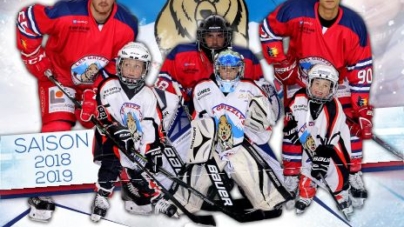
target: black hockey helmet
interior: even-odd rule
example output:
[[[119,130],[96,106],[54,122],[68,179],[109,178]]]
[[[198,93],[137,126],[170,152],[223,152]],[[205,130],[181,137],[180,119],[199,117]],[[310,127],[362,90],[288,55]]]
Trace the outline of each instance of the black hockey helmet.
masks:
[[[197,41],[199,45],[207,49],[209,49],[204,39],[204,35],[207,33],[212,32],[222,32],[224,33],[225,41],[224,45],[221,49],[227,48],[231,45],[233,34],[233,30],[230,25],[222,16],[216,15],[211,15],[207,17],[199,24],[197,31]]]

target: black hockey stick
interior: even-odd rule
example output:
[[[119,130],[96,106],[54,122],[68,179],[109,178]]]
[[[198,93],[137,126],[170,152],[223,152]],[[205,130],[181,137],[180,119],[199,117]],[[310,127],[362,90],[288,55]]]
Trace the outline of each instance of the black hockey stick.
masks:
[[[382,139],[378,136],[376,134],[372,133],[372,140],[374,141],[383,148],[391,153],[402,160],[404,160],[404,154],[401,152],[397,150]],[[355,121],[347,116],[347,120],[354,124],[358,124]]]
[[[275,187],[285,200],[285,202],[293,199],[293,198],[289,191],[283,186],[281,182],[276,175],[274,171],[269,165],[263,158],[247,140],[243,140],[243,146],[250,154],[254,159],[263,169],[267,174],[269,178]]]
[[[216,226],[216,223],[212,215],[199,216],[194,214],[190,212],[169,192],[155,177],[148,169],[144,167],[146,161],[145,158],[138,154],[134,153],[131,154],[123,147],[120,144],[98,120],[92,115],[91,120],[101,132],[105,134],[130,160],[138,165],[143,172],[144,172],[158,184],[162,191],[173,203],[175,205],[191,220],[196,223],[205,225]],[[77,101],[69,91],[55,78],[50,70],[46,70],[45,74],[70,100],[74,103],[77,108],[82,108],[81,103]]]
[[[375,142],[386,150],[390,152],[401,159],[402,160],[404,160],[404,154],[401,152],[397,150],[382,139],[375,134],[373,132],[372,136],[372,140],[375,141]]]

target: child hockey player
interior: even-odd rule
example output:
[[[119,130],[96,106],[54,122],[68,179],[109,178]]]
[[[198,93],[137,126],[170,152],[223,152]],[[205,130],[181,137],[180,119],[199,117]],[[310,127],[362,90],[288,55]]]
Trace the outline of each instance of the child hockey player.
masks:
[[[284,154],[284,159],[294,160],[298,164],[302,163],[300,181],[297,176],[285,176],[285,185],[290,191],[294,193],[298,190],[298,197],[295,206],[297,214],[302,214],[311,203],[315,195],[319,181],[324,179],[331,189],[338,202],[338,206],[346,216],[351,215],[353,211],[352,204],[348,191],[349,189],[349,169],[351,148],[350,143],[349,130],[341,104],[335,96],[338,88],[338,73],[334,67],[326,65],[319,64],[312,67],[308,74],[308,87],[300,89],[293,97],[289,103],[285,108],[285,118],[284,141],[291,145],[297,145],[301,147],[300,152],[292,154]]]
[[[195,87],[193,93],[193,103],[195,110],[192,123],[192,141],[186,162],[193,165],[184,177],[191,186],[206,195],[210,186],[214,185],[224,206],[233,206],[230,196],[225,192],[226,184],[220,177],[220,172],[224,171],[242,190],[254,209],[273,214],[285,200],[285,197],[289,196],[285,188],[281,185],[275,186],[272,181],[281,182],[276,174],[268,175],[261,163],[268,164],[272,169],[281,171],[279,164],[260,148],[265,147],[270,150],[268,144],[276,118],[268,99],[263,91],[252,81],[242,79],[244,75],[244,63],[242,55],[228,48],[217,55],[214,62],[214,72],[209,79],[202,80]],[[192,213],[200,210],[203,202],[200,198],[184,190],[179,189],[174,196]],[[156,204],[156,211],[166,213],[165,208],[170,207],[163,198]],[[279,191],[286,191],[286,196]],[[280,209],[277,215],[282,214]]]
[[[151,201],[159,195],[159,190],[151,180],[130,161],[125,153],[119,149],[115,141],[119,142],[120,147],[124,147],[129,152],[137,152],[147,158],[146,168],[155,173],[162,162],[160,141],[161,131],[161,114],[157,105],[157,101],[151,88],[145,86],[145,78],[148,73],[151,61],[151,54],[144,44],[136,42],[130,42],[119,51],[116,65],[117,75],[111,75],[99,82],[97,89],[93,90],[85,90],[83,96],[83,108],[81,114],[82,121],[90,121],[94,115],[106,128],[116,141],[109,138],[98,130],[95,130],[95,141],[101,141],[101,145],[96,142],[94,147],[95,161],[110,162],[109,168],[105,165],[100,168],[96,194],[93,205],[91,219],[98,222],[103,216],[104,218],[109,207],[108,198],[113,193],[114,183],[122,170],[120,177],[122,181],[122,198],[125,202],[125,209],[132,213],[139,214],[149,214],[152,210]]]

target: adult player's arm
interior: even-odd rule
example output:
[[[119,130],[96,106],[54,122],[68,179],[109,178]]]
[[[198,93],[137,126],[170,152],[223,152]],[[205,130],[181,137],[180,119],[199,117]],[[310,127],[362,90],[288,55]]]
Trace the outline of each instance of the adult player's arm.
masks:
[[[16,25],[17,27],[16,31],[17,33],[17,47],[22,53],[29,54],[37,50],[38,47],[41,46],[43,35],[53,33],[55,28],[55,19],[50,18],[49,14],[56,10],[58,4],[51,8],[38,4],[27,7],[18,12]]]
[[[291,102],[285,108],[284,127],[283,131],[284,137],[283,135],[282,156],[282,160],[284,167],[284,171],[285,176],[295,176],[299,174],[301,166],[303,149],[301,144],[299,141],[298,130],[298,126],[297,128],[298,123],[295,115],[292,110],[294,109],[294,99],[291,99]]]
[[[43,35],[56,33],[57,29],[60,25],[56,26],[57,19],[52,19],[55,13],[57,14],[59,7],[60,9],[61,2],[52,7],[46,7],[38,4],[26,7],[19,12],[17,18],[17,30],[16,28],[17,47],[21,53],[21,58],[26,66],[27,70],[39,80],[48,80],[44,73],[48,70],[52,70],[52,65],[41,44],[42,43]]]
[[[373,79],[373,63],[369,37],[367,32],[363,32],[361,37],[359,36],[351,52],[347,53],[349,64],[347,68],[347,79],[348,77],[351,93],[351,99],[354,116],[361,129],[360,136],[363,139],[370,139],[372,136],[372,129],[373,125],[372,121],[373,115],[373,108],[369,102],[370,89]]]
[[[289,27],[289,12],[288,8],[292,7],[286,2],[279,6],[272,12],[266,17],[260,25],[259,31],[259,35],[262,49],[263,55],[266,60],[269,64],[280,62],[286,59],[286,56],[284,52],[283,42],[283,38],[290,35]]]

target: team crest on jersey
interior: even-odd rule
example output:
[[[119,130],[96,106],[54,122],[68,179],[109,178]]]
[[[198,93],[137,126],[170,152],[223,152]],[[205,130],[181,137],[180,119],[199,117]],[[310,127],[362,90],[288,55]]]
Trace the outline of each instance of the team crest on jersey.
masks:
[[[106,58],[99,56],[85,56],[72,65],[71,70],[72,80],[76,85],[85,84],[93,84],[93,83],[95,79],[95,75],[109,62]]]
[[[279,51],[276,47],[270,48],[268,47],[267,49],[269,56],[273,57],[277,57],[279,53]]]
[[[122,107],[121,108],[120,113],[123,125],[127,126],[131,135],[131,137],[135,144],[135,149],[139,150],[138,149],[139,142],[143,134],[142,128],[140,124],[141,118],[142,120],[142,115],[140,110],[140,106],[136,104],[130,103],[124,103]]]
[[[232,148],[233,148],[234,143],[232,130],[233,126],[232,125],[227,118],[226,115],[223,115],[219,117],[218,122],[218,138],[219,146],[220,146],[222,150],[228,150]]]
[[[305,82],[308,82],[308,73],[311,68],[315,65],[317,64],[321,64],[331,66],[333,66],[330,62],[322,58],[318,57],[308,57],[299,60],[300,70],[300,79]]]
[[[311,135],[309,136],[308,137],[306,141],[303,145],[304,148],[309,151],[314,152],[316,149],[316,144],[314,139]]]
[[[244,114],[243,114],[237,109],[235,107],[224,104],[220,104],[212,108],[213,112],[215,116],[215,120],[218,131],[218,137],[219,144],[222,150],[227,150],[233,148],[234,142],[235,139],[242,138],[244,135],[243,126],[245,118]]]

